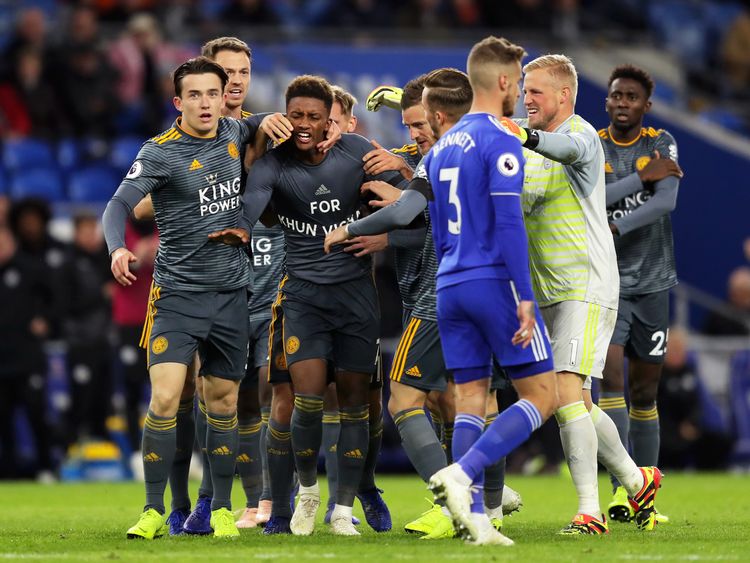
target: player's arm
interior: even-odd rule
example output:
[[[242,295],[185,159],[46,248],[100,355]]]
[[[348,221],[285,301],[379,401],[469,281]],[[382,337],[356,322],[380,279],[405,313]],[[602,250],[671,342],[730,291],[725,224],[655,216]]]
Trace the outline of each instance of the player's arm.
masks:
[[[162,150],[155,145],[147,143],[141,149],[137,158],[106,207],[102,219],[104,235],[111,258],[111,270],[117,282],[124,286],[131,285],[136,278],[130,271],[129,264],[137,260],[136,256],[125,246],[125,228],[127,219],[137,204],[147,195],[167,181],[169,177],[169,165]]]
[[[416,228],[398,229],[388,233],[388,245],[394,248],[413,249],[418,249],[423,248],[427,230],[425,225]]]
[[[499,245],[519,302],[517,309],[519,327],[512,339],[512,344],[520,344],[525,348],[530,344],[535,324],[534,301],[529,264],[528,243],[521,204],[524,173],[522,152],[516,143],[503,138],[485,148],[485,166],[489,173],[489,193],[495,213],[495,239]],[[499,172],[501,168],[506,171],[515,170],[513,174]]]
[[[411,180],[413,176],[413,171],[405,159],[384,148],[375,140],[371,140],[374,149],[366,153],[363,158],[365,173],[369,175],[376,175],[382,172],[389,171],[395,171],[400,173],[406,180]]]
[[[208,235],[209,239],[215,242],[235,246],[244,245],[250,242],[252,228],[266,210],[270,202],[276,180],[280,176],[281,170],[275,157],[271,154],[267,154],[255,163],[248,175],[242,201],[243,207],[238,226],[213,232]]]
[[[564,133],[553,133],[526,128],[522,128],[520,137],[523,146],[557,162],[567,165],[584,164],[595,158],[600,141],[598,136],[586,129],[580,131]]]
[[[683,177],[683,173],[677,162],[669,158],[662,158],[660,153],[657,149],[652,158],[644,168],[614,182],[607,184],[606,189],[606,205],[609,206],[634,193],[643,189],[645,184],[652,184],[660,181],[668,177],[672,176],[678,179]]]
[[[381,234],[408,226],[427,206],[428,200],[424,193],[427,189],[431,192],[429,184],[424,178],[415,178],[397,201],[366,217],[344,226],[337,228],[326,236],[324,246],[326,253],[330,252],[330,248],[335,245],[357,236]]]
[[[679,175],[669,175],[653,183],[654,194],[645,203],[630,213],[612,222],[611,229],[616,234],[623,235],[636,229],[652,223],[675,209],[677,200],[680,179],[682,174],[681,169]],[[670,155],[669,159],[660,158],[651,160],[667,160],[672,162],[679,168],[677,164],[677,148],[674,140],[669,133],[663,132],[657,144],[656,155]]]

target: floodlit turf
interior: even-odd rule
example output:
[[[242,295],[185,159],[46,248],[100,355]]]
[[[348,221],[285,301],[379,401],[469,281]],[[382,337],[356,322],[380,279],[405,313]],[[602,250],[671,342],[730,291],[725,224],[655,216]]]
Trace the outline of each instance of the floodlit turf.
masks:
[[[0,560],[79,561],[234,561],[271,560],[304,562],[337,559],[352,561],[439,561],[460,560],[489,561],[681,561],[750,561],[750,477],[721,474],[680,475],[668,473],[656,504],[673,522],[650,533],[639,532],[633,525],[612,524],[610,537],[561,537],[554,534],[575,512],[574,492],[568,477],[509,477],[509,484],[523,494],[524,504],[522,511],[506,519],[506,534],[518,543],[514,548],[478,548],[464,545],[458,540],[422,541],[402,531],[403,524],[427,508],[425,486],[415,477],[384,476],[378,479],[394,517],[395,532],[376,534],[363,524],[361,538],[341,538],[330,535],[321,520],[316,533],[310,537],[266,537],[258,530],[242,530],[238,540],[216,540],[212,538],[168,537],[152,541],[125,540],[125,530],[137,520],[143,500],[141,483],[36,485],[24,483],[1,483],[0,490],[3,506],[0,518]],[[607,484],[601,479],[602,506],[609,501]],[[237,507],[242,506],[242,492],[236,481],[234,499]],[[357,502],[355,514],[363,516]]]

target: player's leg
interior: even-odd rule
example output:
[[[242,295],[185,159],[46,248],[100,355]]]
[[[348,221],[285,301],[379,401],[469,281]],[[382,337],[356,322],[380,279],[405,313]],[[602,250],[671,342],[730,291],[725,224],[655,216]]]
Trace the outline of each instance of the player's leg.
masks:
[[[518,324],[513,291],[511,285],[493,280],[479,280],[445,288],[438,292],[438,318],[447,367],[453,370],[456,387],[456,422],[454,434],[453,451],[458,461],[431,478],[430,488],[445,496],[447,504],[460,531],[478,543],[513,544],[493,528],[484,510],[482,494],[469,494],[468,486],[481,485],[483,471],[521,444],[550,416],[556,405],[556,383],[552,371],[551,351],[540,319],[534,330],[532,345],[525,349],[509,344]],[[506,367],[519,393],[519,401],[501,413],[492,425],[483,433],[492,354]]]
[[[268,465],[267,445],[267,431],[270,418],[272,393],[272,384],[268,381],[269,375],[269,366],[263,366],[258,370],[259,390],[258,388],[261,418],[260,445],[260,458],[262,466],[262,488],[258,506],[258,511],[256,515],[256,523],[262,525],[266,523],[270,517],[271,509],[271,498],[270,477]]]
[[[191,505],[188,486],[190,466],[195,440],[195,373],[192,363],[188,370],[183,388],[177,413],[176,440],[176,451],[169,479],[169,483],[172,496],[171,507],[171,512],[167,520],[170,535],[181,535],[184,531],[184,524],[191,512]]]
[[[439,393],[437,399],[437,403],[442,421],[442,435],[441,439],[448,463],[452,463],[452,445],[456,411],[455,408],[455,384],[450,376],[447,381],[445,390]]]
[[[439,440],[445,449],[445,431],[443,418],[439,403],[440,392],[434,391],[427,394],[425,401],[425,408],[429,413],[432,425]]]
[[[377,532],[383,532],[392,530],[392,521],[389,509],[381,496],[382,490],[377,487],[375,479],[375,474],[383,437],[383,412],[382,395],[383,385],[382,356],[378,352],[378,366],[375,373],[371,377],[369,387],[369,400],[368,431],[369,435],[368,452],[366,457],[358,490],[357,497],[360,501],[367,521],[371,528]],[[356,518],[352,518],[355,524],[357,525]]]
[[[236,468],[241,480],[246,499],[245,510],[237,521],[237,528],[252,528],[257,526],[256,518],[262,486],[262,466],[260,458],[260,436],[261,424],[258,388],[258,370],[253,361],[249,360],[248,369],[251,373],[246,375],[241,384],[238,399],[239,447]]]
[[[320,502],[320,494],[317,476],[317,461],[322,441],[323,398],[327,384],[327,360],[323,357],[306,359],[293,362],[289,367],[294,387],[294,409],[291,420],[291,436],[294,459],[300,485],[299,491],[300,499],[291,521],[292,532],[296,535],[310,535],[314,529],[315,515]],[[287,315],[285,321],[285,334],[302,334],[289,326]],[[287,337],[287,353],[290,351],[289,339],[298,337]]]
[[[328,484],[328,498],[326,515],[324,519],[325,523],[330,523],[330,518],[336,501],[335,492],[337,487],[338,473],[338,462],[336,448],[338,442],[340,430],[340,420],[337,396],[335,382],[331,382],[327,387],[324,397],[324,407],[322,423],[322,445],[325,461],[325,468]]]
[[[171,361],[150,366],[151,396],[148,412],[145,420],[141,450],[143,455],[146,495],[146,504],[139,521],[127,531],[127,538],[137,538],[152,539],[166,533],[165,519],[164,493],[175,454],[176,444],[176,419],[180,394],[185,380],[187,365]],[[157,338],[157,350],[160,345]]]
[[[235,537],[239,535],[231,509],[231,492],[239,442],[237,407],[239,385],[246,373],[249,340],[247,314],[247,295],[244,287],[231,292],[209,294],[209,301],[203,305],[212,313],[210,330],[202,344],[202,361],[203,386],[207,422],[206,445],[213,488],[210,523],[216,537]]]
[[[631,299],[621,296],[619,301],[617,319],[614,332],[608,348],[598,405],[601,410],[606,413],[616,426],[620,439],[626,450],[630,449],[628,436],[630,424],[627,406],[625,400],[624,387],[625,383],[624,366],[625,347],[629,345],[631,328],[633,320],[633,305]],[[609,517],[614,520],[627,521],[631,519],[632,513],[627,498],[627,492],[614,475],[611,475],[613,490],[613,500],[609,503],[608,510]]]
[[[502,504],[505,473],[505,457],[485,470],[484,502],[485,506],[485,510],[495,528],[499,530],[502,526],[503,512]],[[487,398],[485,421],[485,431],[495,421],[499,414],[498,409],[497,394],[497,390],[492,388],[495,378],[494,372]]]
[[[264,534],[292,533],[289,526],[292,515],[292,509],[289,501],[291,494],[294,469],[294,458],[292,453],[291,436],[290,430],[294,401],[294,394],[291,381],[283,382],[276,382],[272,373],[273,388],[270,417],[268,427],[266,444],[272,502],[272,509],[270,517],[264,530]]]

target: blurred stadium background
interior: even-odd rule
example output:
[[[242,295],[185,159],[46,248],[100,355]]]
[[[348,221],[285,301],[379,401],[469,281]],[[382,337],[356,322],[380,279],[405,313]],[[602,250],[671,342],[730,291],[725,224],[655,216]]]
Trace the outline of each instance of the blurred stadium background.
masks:
[[[748,173],[750,169],[750,2],[711,0],[503,0],[88,0],[0,0],[0,224],[10,224],[21,250],[35,257],[54,286],[55,306],[39,313],[46,324],[34,332],[47,360],[19,383],[4,376],[35,349],[18,340],[16,312],[24,310],[25,303],[4,304],[0,326],[0,383],[13,391],[0,390],[4,451],[0,451],[0,477],[119,479],[130,477],[123,366],[133,361],[134,351],[111,323],[111,278],[98,233],[81,235],[87,253],[102,256],[102,268],[87,280],[96,299],[80,300],[81,288],[65,276],[76,257],[73,220],[99,215],[144,140],[169,127],[175,116],[170,72],[207,40],[224,34],[243,38],[253,49],[252,81],[246,109],[255,112],[283,109],[283,93],[290,79],[301,73],[320,74],[352,92],[362,103],[373,86],[403,83],[419,74],[444,65],[464,69],[469,46],[487,34],[504,35],[525,47],[531,56],[560,51],[572,57],[581,75],[577,111],[598,128],[608,125],[604,105],[607,78],[613,66],[627,62],[647,69],[657,82],[653,109],[645,125],[668,129],[677,140],[684,176],[673,221],[679,284],[673,294],[674,333],[660,398],[663,461],[674,467],[749,470],[750,461],[750,247]],[[361,104],[355,108],[362,134],[394,148],[410,141],[396,111],[367,112]],[[98,370],[71,370],[71,328],[87,322],[95,318],[92,340],[106,360]],[[389,258],[378,259],[386,347],[392,350],[401,321]],[[511,471],[555,471],[562,457],[542,436],[510,459]],[[384,471],[410,468],[391,426],[380,463]],[[0,251],[0,291],[14,282]],[[104,412],[106,429],[72,414]],[[149,396],[143,369],[141,399]]]

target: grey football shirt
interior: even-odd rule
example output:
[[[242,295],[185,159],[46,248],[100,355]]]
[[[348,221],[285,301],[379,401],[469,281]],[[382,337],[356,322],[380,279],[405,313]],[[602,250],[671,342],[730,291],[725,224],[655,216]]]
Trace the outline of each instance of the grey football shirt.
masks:
[[[269,201],[273,203],[274,210],[285,233],[286,247],[286,269],[290,276],[314,283],[323,284],[340,283],[372,274],[371,256],[359,257],[346,253],[340,245],[329,254],[324,253],[323,244],[326,234],[339,226],[355,221],[360,215],[363,201],[359,190],[363,183],[373,179],[385,181],[394,185],[402,185],[406,183],[399,173],[390,171],[374,176],[365,175],[361,158],[373,148],[368,140],[356,134],[344,134],[341,139],[327,154],[321,163],[314,165],[300,161],[294,155],[294,146],[289,142],[269,152],[255,163],[249,172],[244,201],[245,209],[244,224],[254,224]]]
[[[278,285],[284,271],[285,257],[285,249],[284,234],[282,228],[278,225],[269,228],[257,223],[252,230],[252,262],[253,276],[252,293],[248,302],[249,316],[251,321],[271,319],[271,306],[277,295]]]
[[[665,290],[676,285],[677,281],[671,220],[668,213],[662,215],[652,222],[639,226],[632,220],[645,211],[654,193],[653,186],[645,186],[607,207],[608,220],[618,226],[621,235],[614,238],[620,277],[620,295],[638,295]],[[677,146],[675,140],[667,131],[643,128],[640,135],[634,142],[627,144],[616,143],[611,137],[607,129],[600,130],[599,134],[605,155],[605,177],[608,185],[643,168],[658,150],[661,157],[677,161]],[[676,178],[671,178],[669,182],[675,182]]]
[[[209,241],[208,233],[236,226],[242,211],[241,191],[242,147],[256,134],[262,115],[241,120],[220,118],[216,136],[209,138],[193,137],[181,129],[179,118],[170,129],[144,143],[130,170],[121,183],[110,204],[121,204],[129,211],[146,195],[151,194],[160,240],[160,247],[155,261],[154,280],[157,285],[172,289],[192,291],[227,291],[246,286],[251,281],[247,255],[239,248]],[[108,239],[111,253],[114,244]]]

